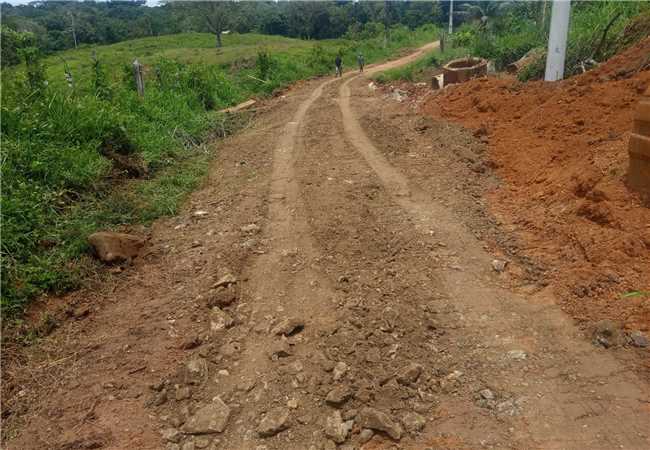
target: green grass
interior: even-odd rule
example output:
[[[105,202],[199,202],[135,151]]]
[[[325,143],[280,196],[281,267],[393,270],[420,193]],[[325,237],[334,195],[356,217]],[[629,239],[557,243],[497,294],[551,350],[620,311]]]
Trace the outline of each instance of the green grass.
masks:
[[[437,49],[429,52],[415,61],[407,65],[391,69],[377,74],[372,77],[377,83],[388,83],[396,81],[423,82],[430,82],[432,74],[438,70],[450,60],[467,56],[468,52],[463,48],[447,48],[443,54]]]
[[[95,48],[86,47],[50,56],[40,63],[34,57],[28,68],[25,64],[2,71],[3,96],[0,158],[3,179],[2,202],[2,310],[6,314],[18,317],[30,300],[45,292],[59,292],[78,287],[95,264],[88,256],[87,236],[96,230],[140,223],[146,224],[162,216],[175,214],[188,193],[199,185],[205,174],[212,154],[203,143],[220,130],[235,130],[238,123],[224,123],[224,116],[215,111],[253,97],[267,96],[297,80],[333,72],[334,57],[339,51],[348,67],[354,64],[357,52],[362,52],[369,63],[387,58],[407,48],[413,48],[433,40],[438,33],[433,26],[411,31],[402,27],[393,29],[387,46],[383,46],[383,35],[363,41],[336,40],[304,41],[272,36],[225,34],[221,51],[214,48],[214,35],[193,33],[140,39]],[[100,150],[108,146],[147,163],[150,176],[139,179],[116,177],[111,163]],[[131,63],[136,56],[145,66],[145,97],[140,99],[132,86]],[[75,81],[74,90],[65,82],[63,58]],[[95,50],[100,66],[94,66],[91,57]]]

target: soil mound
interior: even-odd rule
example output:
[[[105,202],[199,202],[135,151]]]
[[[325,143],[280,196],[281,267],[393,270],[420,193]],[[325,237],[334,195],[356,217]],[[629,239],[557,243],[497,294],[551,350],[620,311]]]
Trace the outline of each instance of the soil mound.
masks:
[[[424,101],[420,108],[428,115],[458,122],[487,136],[490,158],[504,183],[490,195],[492,212],[522,239],[523,251],[542,262],[548,269],[548,277],[565,308],[578,320],[614,319],[623,321],[627,327],[648,330],[650,326],[650,297],[639,295],[622,298],[629,291],[650,291],[650,209],[624,184],[628,161],[627,148],[636,103],[650,84],[650,37],[591,71],[558,83],[532,82],[523,84],[512,79],[483,78],[450,87]]]

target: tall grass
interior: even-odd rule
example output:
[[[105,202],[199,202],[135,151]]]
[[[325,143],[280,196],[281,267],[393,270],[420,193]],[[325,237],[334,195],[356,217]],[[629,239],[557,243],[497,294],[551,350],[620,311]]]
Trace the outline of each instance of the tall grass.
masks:
[[[0,157],[2,168],[2,309],[5,314],[18,314],[32,298],[44,292],[58,292],[78,286],[95,264],[87,256],[87,235],[97,230],[135,223],[147,223],[159,217],[175,213],[186,195],[200,183],[211,155],[209,146],[201,145],[217,132],[237,127],[216,111],[254,96],[269,95],[295,81],[332,72],[335,54],[341,53],[346,64],[352,65],[358,51],[370,62],[385,58],[406,47],[414,47],[433,39],[436,33],[432,26],[410,32],[402,28],[393,29],[385,47],[382,33],[376,33],[361,41],[346,39],[316,42],[255,35],[231,35],[224,37],[224,50],[216,52],[212,35],[192,34],[140,39],[95,49],[83,48],[41,60],[32,48],[24,51],[24,65],[2,71],[2,119]],[[107,148],[144,163],[148,168],[147,177],[134,179],[116,169],[106,155]],[[141,99],[134,90],[131,63],[136,56],[145,64],[145,96]],[[68,86],[65,70],[73,75],[74,89]]]

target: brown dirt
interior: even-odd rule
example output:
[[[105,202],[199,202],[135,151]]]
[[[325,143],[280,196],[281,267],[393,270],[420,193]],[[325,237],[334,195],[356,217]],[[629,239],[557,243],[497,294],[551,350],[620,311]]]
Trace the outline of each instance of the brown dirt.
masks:
[[[627,328],[648,331],[650,327],[650,302],[647,297],[621,298],[624,292],[650,289],[650,209],[624,184],[627,165],[627,146],[635,104],[650,82],[647,59],[650,54],[650,38],[590,72],[555,84],[540,82],[520,83],[510,79],[483,78],[449,88],[425,100],[420,110],[426,115],[460,123],[488,141],[488,157],[503,183],[489,194],[490,209],[505,228],[515,233],[521,241],[521,251],[548,269],[546,275],[562,305],[576,320],[589,322],[607,318],[623,322]]]
[[[491,218],[482,197],[486,186],[499,182],[484,165],[484,146],[460,127],[421,119],[407,107],[367,90],[367,79],[349,74],[341,80],[315,80],[301,84],[267,104],[250,128],[222,142],[205,187],[194,193],[180,216],[155,223],[144,255],[112,279],[58,301],[71,306],[69,319],[36,344],[3,352],[3,448],[12,449],[297,449],[334,449],[342,439],[351,449],[576,449],[647,448],[650,388],[629,367],[630,350],[623,346],[606,350],[587,341],[555,304],[550,292],[536,285],[535,265],[521,258],[501,275],[492,269],[493,254],[483,239],[492,237],[506,244],[509,238]],[[224,430],[195,436],[187,427],[207,406],[218,407],[224,402],[231,411]],[[360,443],[360,411],[369,407],[383,412],[392,420],[367,443]],[[261,422],[287,415],[271,437],[259,432]],[[337,411],[351,424],[350,434],[336,439]],[[289,318],[302,326],[285,336],[275,329]],[[522,285],[518,270],[532,279]],[[391,64],[405,64],[413,55]]]

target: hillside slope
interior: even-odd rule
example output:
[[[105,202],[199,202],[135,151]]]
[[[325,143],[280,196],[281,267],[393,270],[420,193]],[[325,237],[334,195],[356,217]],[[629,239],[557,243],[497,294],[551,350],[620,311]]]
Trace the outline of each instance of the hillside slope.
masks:
[[[627,148],[634,108],[641,94],[650,84],[649,60],[650,39],[646,39],[593,71],[553,84],[541,82],[520,83],[510,79],[484,78],[449,87],[425,102],[421,111],[431,116],[455,121],[475,130],[475,136],[487,136],[490,158],[503,184],[490,195],[491,209],[507,229],[514,231],[523,243],[522,252],[542,262],[563,306],[578,320],[615,319],[623,321],[628,328],[646,330],[650,329],[650,303],[643,295],[621,298],[626,292],[650,289],[650,211],[636,194],[626,188]]]

